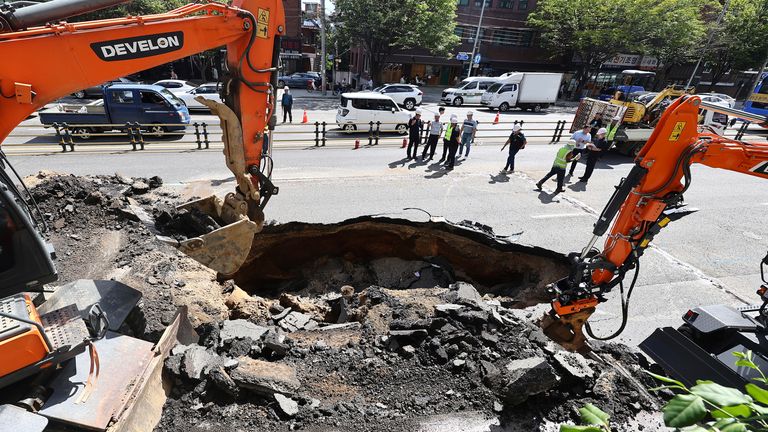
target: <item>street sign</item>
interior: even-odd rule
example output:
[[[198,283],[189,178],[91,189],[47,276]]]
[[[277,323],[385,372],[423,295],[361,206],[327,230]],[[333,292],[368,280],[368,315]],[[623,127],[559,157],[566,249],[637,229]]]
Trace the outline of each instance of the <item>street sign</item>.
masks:
[[[460,61],[465,61],[469,60],[470,54],[471,53],[464,52],[460,52],[456,55],[456,59]]]
[[[481,61],[481,54],[477,53],[479,54],[476,54],[473,60],[473,62],[475,65],[479,65]]]

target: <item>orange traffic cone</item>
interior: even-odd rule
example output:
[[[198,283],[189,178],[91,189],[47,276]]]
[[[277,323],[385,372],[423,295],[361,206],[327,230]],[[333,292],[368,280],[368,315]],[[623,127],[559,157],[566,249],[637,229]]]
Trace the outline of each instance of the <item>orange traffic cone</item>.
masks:
[[[403,138],[402,145],[401,149],[402,148],[406,148],[407,146],[407,142],[406,138]]]
[[[499,123],[500,119],[499,117],[499,113],[497,110],[497,113],[493,122],[494,125]]]
[[[361,140],[357,139],[355,140],[355,144],[354,148],[355,150],[360,148],[360,141]]]
[[[302,123],[308,123],[308,118],[306,108],[303,113],[303,116]]]

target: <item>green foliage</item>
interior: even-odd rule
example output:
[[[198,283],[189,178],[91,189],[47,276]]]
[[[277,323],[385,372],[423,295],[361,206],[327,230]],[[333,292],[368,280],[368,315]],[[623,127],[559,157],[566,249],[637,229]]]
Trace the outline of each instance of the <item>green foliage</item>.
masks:
[[[354,44],[359,44],[366,49],[370,56],[373,76],[377,76],[382,64],[395,50],[419,47],[426,49],[437,55],[447,55],[460,40],[454,33],[456,0],[335,0],[335,22],[340,39],[345,39]]]
[[[579,409],[580,417],[582,425],[560,425],[560,432],[610,432],[609,415],[592,404],[588,403],[583,407]]]
[[[191,2],[187,0],[132,0],[131,2],[121,5],[93,12],[69,19],[72,22],[77,22],[104,19],[124,17],[131,15],[147,15],[161,13],[169,11]]]

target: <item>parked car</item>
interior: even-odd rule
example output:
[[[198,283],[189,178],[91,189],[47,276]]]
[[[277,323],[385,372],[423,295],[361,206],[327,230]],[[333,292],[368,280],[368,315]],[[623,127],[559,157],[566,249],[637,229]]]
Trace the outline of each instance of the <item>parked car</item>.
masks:
[[[490,77],[468,77],[459,83],[454,87],[445,89],[442,93],[440,102],[449,105],[460,106],[466,104],[472,104],[476,105],[481,104],[482,97],[486,90],[494,84],[498,82],[502,78]],[[508,76],[505,73],[504,77]]]
[[[161,80],[154,83],[154,84],[168,89],[171,93],[178,94],[184,93],[197,87],[194,83],[182,80],[166,79],[168,80]]]
[[[77,98],[80,99],[91,97],[96,97],[100,98],[103,97],[104,91],[104,87],[115,84],[137,84],[129,79],[125,78],[118,78],[118,79],[105,82],[101,84],[83,89],[72,94]]]
[[[104,104],[95,103],[87,105],[60,105],[40,112],[39,117],[42,124],[48,125],[65,123],[74,125],[70,131],[83,140],[90,138],[93,134],[121,128],[124,124],[137,122],[150,134],[158,137],[172,131],[184,130],[191,119],[187,108],[182,101],[165,88],[153,85],[119,84],[106,87],[104,91]],[[77,126],[78,125],[103,125],[105,126]]]
[[[290,75],[278,77],[278,87],[281,88],[285,86],[293,87],[302,89],[306,89],[310,80],[314,80],[316,88],[320,88],[321,84],[321,78],[319,74],[315,72],[297,72]]]
[[[198,96],[202,96],[207,99],[222,103],[223,102],[220,96],[220,83],[207,83],[183,93],[177,94],[175,95],[183,101],[190,110],[207,110],[208,107],[194,99]]]
[[[730,108],[735,108],[736,100],[730,96],[724,94],[718,93],[709,93],[702,93],[698,94],[704,102],[708,102],[718,104],[724,103]]]
[[[411,114],[400,109],[393,99],[386,95],[376,92],[357,92],[355,93],[343,93],[340,98],[340,105],[337,112],[336,123],[340,128],[349,133],[357,131],[368,131],[370,127],[370,122],[376,123],[380,122],[380,131],[395,131],[404,135],[407,131],[407,122],[411,118]]]
[[[406,84],[388,84],[375,88],[373,91],[389,96],[399,105],[408,110],[413,110],[417,105],[421,105],[422,101],[423,93],[417,86]]]

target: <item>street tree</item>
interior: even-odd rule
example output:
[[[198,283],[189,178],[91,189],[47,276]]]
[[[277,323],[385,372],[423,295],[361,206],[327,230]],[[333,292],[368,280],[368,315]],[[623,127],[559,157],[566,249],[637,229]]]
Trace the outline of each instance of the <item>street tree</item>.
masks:
[[[76,22],[124,17],[131,15],[147,15],[161,13],[169,11],[189,3],[189,0],[134,0],[128,3],[93,12],[73,18],[69,21]]]
[[[364,48],[369,59],[371,76],[378,79],[384,64],[394,51],[418,47],[426,49],[437,55],[448,55],[460,40],[454,33],[456,13],[456,0],[335,0],[335,23],[338,28],[339,36]]]
[[[528,17],[528,23],[540,31],[542,45],[556,56],[575,54],[581,65],[576,76],[579,91],[583,88],[593,72],[599,68],[601,64],[619,53],[626,52],[639,52],[643,42],[635,31],[636,25],[632,22],[637,20],[636,10],[633,6],[634,0],[539,0],[536,8]]]

